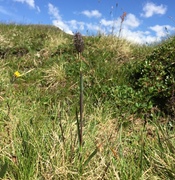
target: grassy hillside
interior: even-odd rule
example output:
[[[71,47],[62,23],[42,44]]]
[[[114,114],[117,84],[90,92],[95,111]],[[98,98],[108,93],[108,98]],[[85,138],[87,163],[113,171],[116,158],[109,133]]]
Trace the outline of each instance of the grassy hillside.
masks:
[[[74,46],[73,37],[52,26],[34,25],[28,25],[0,24],[0,126],[0,178],[16,180],[53,179],[119,179],[123,180],[134,179],[175,179],[175,152],[174,119],[175,115],[174,92],[174,84],[175,74],[174,70],[175,60],[175,38],[172,37],[156,45],[139,45],[111,36],[106,36],[83,37],[85,47],[80,57]],[[83,104],[83,124],[82,145],[80,144],[79,137],[80,95],[80,65],[83,73],[83,93],[84,97]]]

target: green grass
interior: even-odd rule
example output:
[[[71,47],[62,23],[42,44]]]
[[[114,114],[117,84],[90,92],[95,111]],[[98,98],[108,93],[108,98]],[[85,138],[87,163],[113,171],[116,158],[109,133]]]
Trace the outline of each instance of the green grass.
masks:
[[[79,109],[79,82],[80,62],[73,44],[73,37],[66,34],[57,28],[51,26],[31,25],[0,24],[0,136],[0,178],[14,180],[33,179],[111,179],[132,180],[139,179],[175,179],[175,139],[173,126],[169,129],[168,123],[173,121],[173,117],[163,111],[152,101],[148,101],[150,95],[136,86],[133,81],[139,78],[140,69],[148,56],[162,45],[160,44],[147,46],[135,44],[112,36],[83,37],[85,44],[85,48],[82,54],[83,60],[82,65],[83,73],[84,99],[83,104],[84,108],[83,115],[83,142],[81,152],[81,162],[77,126],[77,120],[76,109]],[[20,73],[22,77],[13,77],[16,71]]]

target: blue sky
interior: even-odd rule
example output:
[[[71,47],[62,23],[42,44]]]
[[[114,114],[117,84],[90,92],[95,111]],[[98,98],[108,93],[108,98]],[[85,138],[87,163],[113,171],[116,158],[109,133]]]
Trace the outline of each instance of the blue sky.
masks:
[[[121,23],[121,17],[124,12],[128,13],[127,14],[122,24],[122,30],[120,35],[132,41],[140,43],[149,43],[161,40],[171,34],[175,34],[175,14],[174,7],[175,9],[175,4],[174,0],[127,0],[55,0],[0,0],[0,22],[5,23],[35,24],[47,24],[54,25],[65,31],[67,33],[72,34],[78,31],[85,35],[94,35],[98,33],[111,34],[113,29],[113,34],[119,35],[119,31]]]

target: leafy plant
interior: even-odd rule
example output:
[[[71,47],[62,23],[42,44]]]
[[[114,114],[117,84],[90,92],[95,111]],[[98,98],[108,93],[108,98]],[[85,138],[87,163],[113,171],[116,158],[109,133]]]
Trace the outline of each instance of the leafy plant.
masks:
[[[135,82],[133,82],[134,87],[142,90],[145,95],[145,96],[149,96],[154,105],[157,106],[167,113],[171,114],[170,110],[165,109],[170,105],[169,103],[171,98],[174,97],[175,72],[175,60],[174,62],[175,56],[175,39],[173,36],[172,38],[158,46],[151,54],[151,55],[147,56],[145,60],[141,62],[138,66],[137,72],[131,76],[135,76]],[[170,109],[174,106],[172,103]]]

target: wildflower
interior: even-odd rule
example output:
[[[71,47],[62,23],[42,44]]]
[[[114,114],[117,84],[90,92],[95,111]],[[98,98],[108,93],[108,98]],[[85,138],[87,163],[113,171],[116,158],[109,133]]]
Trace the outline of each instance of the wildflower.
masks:
[[[18,72],[20,71],[16,71],[14,74],[15,77],[17,78],[21,76],[23,76]]]
[[[75,34],[74,37],[74,45],[76,49],[78,52],[78,53],[82,53],[84,49],[84,42],[81,34],[79,32]]]

